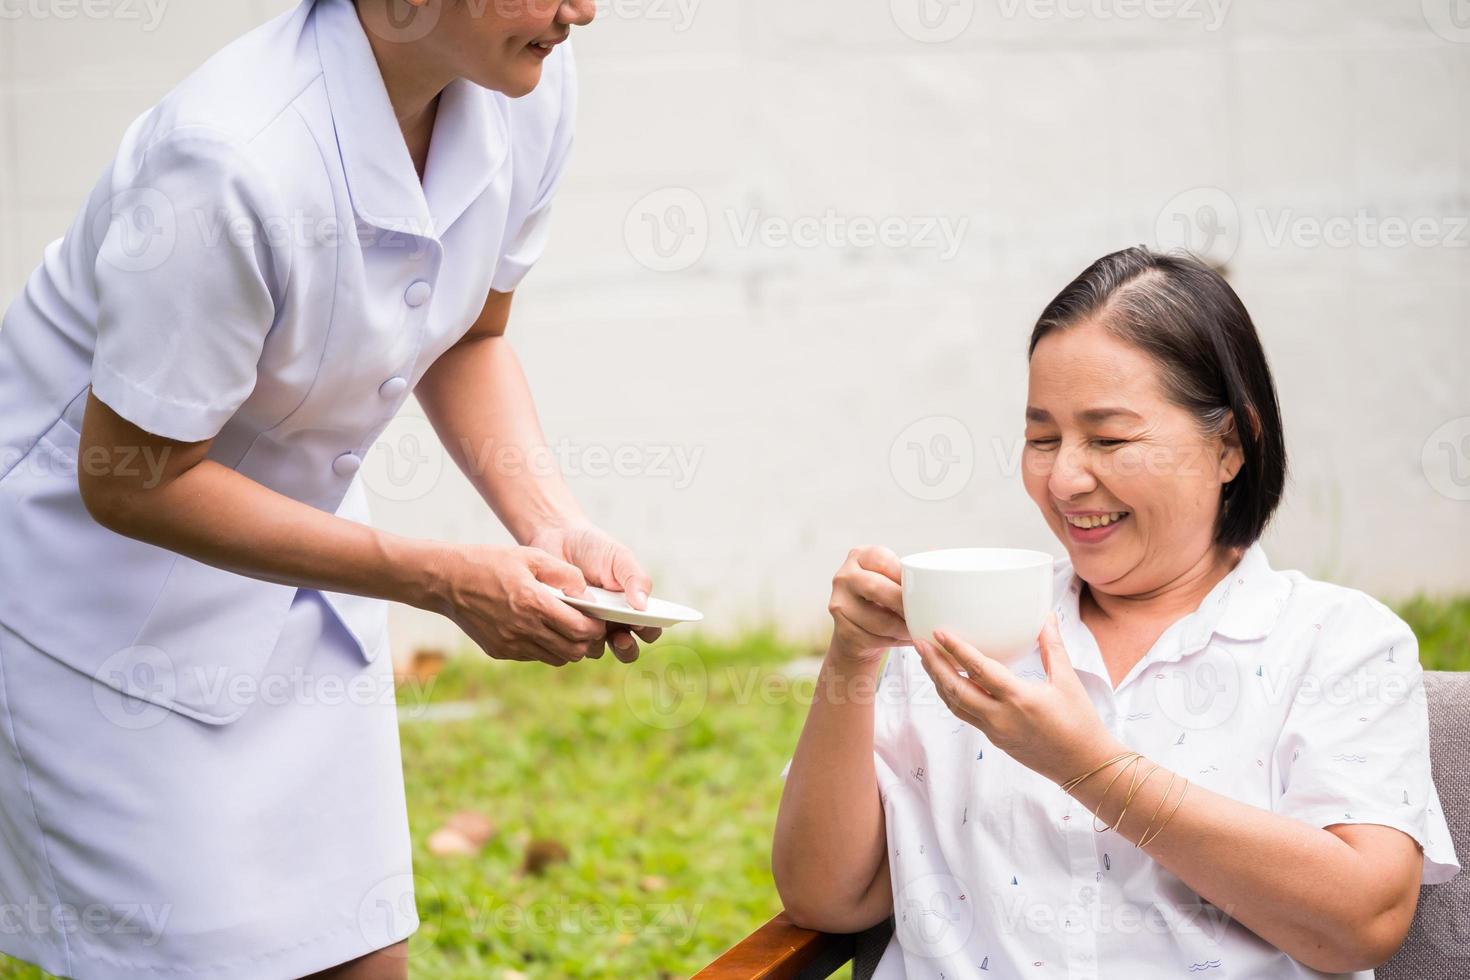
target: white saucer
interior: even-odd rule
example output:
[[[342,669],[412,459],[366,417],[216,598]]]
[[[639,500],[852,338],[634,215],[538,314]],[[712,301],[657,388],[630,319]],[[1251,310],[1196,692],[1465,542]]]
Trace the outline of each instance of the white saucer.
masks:
[[[578,596],[568,596],[559,589],[542,583],[552,594],[595,619],[638,627],[668,627],[682,623],[702,621],[704,614],[692,608],[649,596],[646,610],[636,610],[629,605],[623,593],[587,586],[585,592]]]

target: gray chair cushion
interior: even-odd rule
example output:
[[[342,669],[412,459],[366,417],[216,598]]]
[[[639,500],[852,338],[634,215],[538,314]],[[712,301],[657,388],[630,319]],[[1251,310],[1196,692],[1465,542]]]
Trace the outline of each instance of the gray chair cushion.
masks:
[[[1381,980],[1434,980],[1470,977],[1470,871],[1464,871],[1442,884],[1422,887],[1415,919],[1404,945],[1375,975]],[[1441,804],[1462,866],[1470,857],[1470,768],[1467,764],[1467,748],[1470,744],[1470,673],[1429,671],[1425,676],[1431,735],[1431,765]]]
[[[1470,977],[1470,869],[1442,884],[1422,887],[1416,916],[1403,947],[1375,973],[1378,980],[1462,980]],[[1470,765],[1466,765],[1470,742],[1470,672],[1426,671],[1425,680],[1431,736],[1431,766],[1440,801],[1462,865],[1470,858]],[[858,935],[853,970],[854,980],[870,980],[893,931],[893,919]]]

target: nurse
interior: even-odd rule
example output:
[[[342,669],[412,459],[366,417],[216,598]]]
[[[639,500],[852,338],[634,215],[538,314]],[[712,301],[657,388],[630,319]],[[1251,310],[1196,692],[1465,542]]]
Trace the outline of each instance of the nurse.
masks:
[[[561,666],[605,651],[631,662],[638,643],[550,598],[540,582],[575,592],[590,583],[623,590],[641,607],[652,583],[629,551],[590,523],[554,474],[520,366],[504,335],[514,290],[544,249],[550,207],[571,147],[577,77],[567,35],[593,19],[593,0],[474,4],[439,0],[308,0],[224,48],[134,122],[70,229],[49,246],[0,328],[0,903],[8,910],[0,950],[67,977],[405,977],[404,941],[418,926],[384,616],[388,600],[444,613],[492,656]],[[363,456],[413,392],[449,452],[521,546],[495,547],[406,539],[370,528],[359,471]]]

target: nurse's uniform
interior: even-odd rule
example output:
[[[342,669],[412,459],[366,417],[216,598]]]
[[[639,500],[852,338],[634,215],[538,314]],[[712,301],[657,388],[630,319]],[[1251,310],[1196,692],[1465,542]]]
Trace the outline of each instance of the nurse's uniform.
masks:
[[[417,923],[383,602],[244,578],[102,529],[86,513],[77,489],[79,426],[88,390],[138,427],[178,440],[214,439],[209,457],[295,499],[362,521],[368,517],[357,468],[427,368],[471,326],[491,290],[512,291],[543,249],[550,201],[570,150],[576,75],[566,44],[548,58],[537,90],[516,101],[458,80],[444,91],[421,187],[351,0],[308,0],[223,49],[128,129],[119,151],[65,236],[51,244],[0,326],[0,950],[69,977],[297,978],[406,938]]]

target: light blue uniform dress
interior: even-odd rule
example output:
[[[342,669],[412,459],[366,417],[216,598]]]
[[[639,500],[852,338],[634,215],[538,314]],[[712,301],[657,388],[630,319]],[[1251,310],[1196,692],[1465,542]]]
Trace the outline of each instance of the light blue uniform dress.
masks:
[[[383,602],[278,585],[227,572],[105,530],[88,516],[77,491],[79,428],[88,390],[138,427],[179,441],[214,439],[209,458],[293,498],[362,522],[369,518],[357,468],[430,364],[467,331],[492,291],[512,291],[544,248],[550,202],[571,148],[575,68],[566,44],[548,57],[538,89],[518,100],[457,80],[444,91],[421,186],[351,0],[308,0],[224,48],[133,124],[70,229],[50,246],[0,324],[0,950],[69,977],[296,978],[404,939],[417,925]],[[140,454],[122,464],[155,471],[159,461]]]

